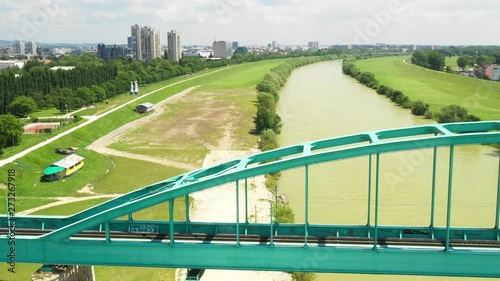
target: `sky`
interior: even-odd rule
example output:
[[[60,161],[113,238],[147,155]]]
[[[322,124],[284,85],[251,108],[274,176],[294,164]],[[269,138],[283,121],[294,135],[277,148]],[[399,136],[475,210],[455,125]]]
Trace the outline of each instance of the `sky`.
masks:
[[[126,44],[131,25],[138,24],[149,25],[160,31],[162,45],[167,45],[167,31],[174,30],[180,31],[183,45],[211,45],[214,40],[237,41],[242,45],[266,45],[274,40],[280,45],[306,45],[310,41],[317,41],[320,45],[385,43],[390,44],[449,45],[500,45],[500,1],[495,0],[299,0],[3,0],[0,12],[0,40],[18,40],[51,43],[87,43]]]

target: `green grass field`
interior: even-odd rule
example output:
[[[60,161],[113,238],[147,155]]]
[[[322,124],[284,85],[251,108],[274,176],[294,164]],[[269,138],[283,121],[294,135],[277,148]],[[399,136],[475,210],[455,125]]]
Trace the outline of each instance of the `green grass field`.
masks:
[[[452,69],[458,68],[457,63],[458,56],[454,56],[452,57],[446,57],[445,60],[445,65],[448,66],[452,67]]]
[[[167,104],[168,109],[158,120],[154,120],[150,124],[133,129],[110,146],[112,148],[133,153],[166,158],[185,163],[193,163],[201,165],[208,150],[206,146],[218,146],[219,140],[223,137],[225,126],[230,122],[234,129],[232,138],[239,140],[232,144],[231,149],[246,150],[256,145],[258,137],[249,133],[254,127],[253,120],[256,110],[255,104],[256,100],[256,94],[255,85],[262,80],[264,74],[274,67],[284,62],[284,60],[272,60],[255,63],[244,67],[235,67],[231,69],[231,75],[211,80],[195,90],[185,100]],[[166,132],[179,131],[180,123],[184,126],[182,132],[171,138],[163,138],[154,133],[161,129]],[[191,127],[191,119],[206,119],[203,127],[199,122],[195,129]]]
[[[500,82],[483,80],[447,73],[434,71],[413,65],[404,63],[402,57],[385,57],[355,61],[355,65],[363,72],[373,72],[380,85],[385,85],[397,90],[401,90],[406,95],[413,101],[420,100],[424,101],[430,105],[432,111],[439,112],[440,109],[451,104],[456,104],[464,107],[468,109],[469,113],[477,116],[483,120],[496,120],[500,119]],[[406,56],[406,61],[411,60]]]

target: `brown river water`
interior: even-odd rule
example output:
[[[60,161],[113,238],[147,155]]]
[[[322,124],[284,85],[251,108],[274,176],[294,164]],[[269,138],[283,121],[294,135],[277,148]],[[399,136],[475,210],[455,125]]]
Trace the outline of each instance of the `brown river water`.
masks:
[[[315,140],[376,130],[422,125],[436,122],[412,115],[408,109],[404,109],[341,72],[341,60],[310,65],[295,70],[281,92],[278,111],[284,125],[279,141],[281,147]],[[379,225],[401,225],[426,226],[430,224],[432,165],[433,149],[425,149],[385,154],[381,154],[380,163]],[[309,166],[309,223],[348,224],[366,225],[367,221],[368,156]],[[493,147],[479,145],[455,147],[451,225],[455,226],[472,227],[494,227],[499,158],[498,153]],[[304,192],[304,168],[283,171],[279,184],[279,193],[285,193],[296,216],[296,223],[303,223],[305,215]],[[446,221],[446,205],[448,181],[449,148],[438,148],[437,171],[435,226],[444,226]],[[407,276],[362,275],[354,274],[317,274],[316,281],[341,280],[482,280],[486,279]],[[374,211],[372,202],[371,221],[373,225]],[[374,184],[375,157],[373,157],[373,180]],[[375,184],[372,185],[372,200],[374,196]]]

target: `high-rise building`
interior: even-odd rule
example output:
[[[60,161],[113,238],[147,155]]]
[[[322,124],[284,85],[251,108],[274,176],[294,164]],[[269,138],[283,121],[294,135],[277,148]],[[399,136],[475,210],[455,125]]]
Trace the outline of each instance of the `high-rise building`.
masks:
[[[127,47],[130,49],[132,49],[132,37],[127,37]]]
[[[143,61],[147,60],[151,60],[161,56],[162,52],[160,39],[160,35],[159,31],[149,26],[145,26],[137,24],[131,27],[132,54],[135,59]]]
[[[308,42],[309,51],[310,50],[318,50],[319,48],[319,43],[317,42]]]
[[[168,58],[174,61],[178,62],[182,57],[182,53],[181,38],[180,33],[174,30],[170,31],[172,32],[168,32],[168,49],[167,54],[168,52]]]
[[[278,48],[278,44],[277,41],[272,41],[272,48],[274,49]]]
[[[239,48],[239,43],[240,42],[234,41],[232,43],[232,49],[235,50]]]
[[[101,43],[99,43],[97,49],[97,56],[102,59],[107,58],[117,58],[124,57],[126,54],[126,48],[123,46],[117,45],[115,44],[111,46],[106,46],[105,44]]]
[[[106,48],[105,44],[101,43],[99,45],[98,43],[97,50],[97,55],[99,58],[103,58],[107,57]]]
[[[32,41],[29,41],[25,43],[25,54],[37,54],[37,49],[36,42]]]
[[[232,51],[232,46],[231,42],[221,41],[214,41],[213,44],[212,49],[213,47],[213,57],[218,58],[231,58],[233,50]]]
[[[17,54],[24,55],[25,53],[25,46],[24,42],[20,41],[16,41],[13,46],[14,48],[14,53]]]

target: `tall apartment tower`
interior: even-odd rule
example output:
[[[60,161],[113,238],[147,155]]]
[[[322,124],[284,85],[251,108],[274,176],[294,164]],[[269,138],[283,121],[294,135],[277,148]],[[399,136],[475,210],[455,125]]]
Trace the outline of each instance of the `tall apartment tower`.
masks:
[[[231,57],[233,53],[232,47],[232,43],[231,42],[221,41],[214,41],[212,46],[213,52],[213,56],[216,58],[231,58]]]
[[[174,30],[170,31],[172,32],[168,32],[168,58],[172,60],[177,62],[182,58],[182,54],[181,39],[180,33]]]
[[[14,54],[18,54],[23,55],[25,54],[25,46],[24,42],[20,41],[15,41],[14,46],[13,44],[14,50]]]
[[[315,41],[311,41],[313,42],[308,42],[308,43],[309,50],[313,50],[312,51],[320,49],[319,48],[319,43]]]
[[[161,56],[161,51],[160,33],[155,29],[149,26],[145,26],[137,24],[131,27],[131,34],[132,54],[136,60],[146,61],[147,60],[151,60]]]
[[[29,41],[25,43],[25,54],[32,54],[36,55],[37,53],[37,49],[36,42],[32,41]]]

